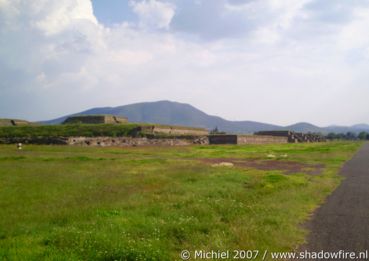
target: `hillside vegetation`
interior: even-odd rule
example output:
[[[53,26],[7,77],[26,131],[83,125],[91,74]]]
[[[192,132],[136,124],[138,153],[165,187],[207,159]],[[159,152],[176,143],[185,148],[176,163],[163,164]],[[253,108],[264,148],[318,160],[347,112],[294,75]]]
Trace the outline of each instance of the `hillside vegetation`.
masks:
[[[135,124],[70,124],[66,125],[52,125],[30,126],[22,126],[0,127],[0,138],[27,137],[61,137],[84,136],[88,137],[105,136],[117,137],[120,136],[129,136],[134,134],[134,130],[141,125]]]

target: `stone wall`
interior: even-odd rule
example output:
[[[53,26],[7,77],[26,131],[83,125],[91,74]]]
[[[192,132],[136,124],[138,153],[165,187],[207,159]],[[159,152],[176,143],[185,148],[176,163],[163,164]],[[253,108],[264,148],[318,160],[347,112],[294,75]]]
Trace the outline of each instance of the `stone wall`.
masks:
[[[157,138],[159,137],[82,137],[36,137],[14,138],[0,138],[0,144],[14,144],[18,143],[31,144],[58,145],[87,146],[115,146],[119,147],[130,146],[179,146],[199,144],[207,145],[208,144],[262,144],[283,143],[287,143],[288,141],[287,137],[260,136],[254,135],[212,135],[208,136],[181,136],[164,138],[166,137]]]
[[[258,135],[262,135],[278,137],[285,137],[287,138],[289,143],[295,143],[314,142],[324,142],[327,140],[323,136],[319,134],[301,133],[290,131],[261,131],[254,134]]]
[[[209,144],[237,144],[237,135],[209,135]]]
[[[143,137],[144,138],[121,137],[114,138],[110,137],[96,137],[92,138],[86,137],[72,137],[67,140],[68,145],[85,146],[143,146],[147,145],[166,146],[179,146],[190,145],[194,144],[194,141],[185,139],[173,139],[175,138],[167,139],[154,139]]]
[[[126,146],[180,146],[198,144],[208,144],[208,140],[206,136],[201,136],[197,137],[187,136],[189,137],[165,138],[150,138],[142,137],[138,138],[134,137],[39,137],[11,138],[0,138],[0,144],[17,144],[15,143],[46,145],[61,145],[84,146],[119,146],[123,147]]]
[[[209,138],[209,144],[263,144],[284,143],[288,143],[288,138],[286,137],[265,136],[251,135],[210,135]]]
[[[14,137],[10,138],[0,138],[0,144],[15,144],[20,143],[27,144],[46,145],[67,145],[67,138],[61,137]]]
[[[80,115],[76,116],[72,116],[67,118],[63,123],[64,124],[75,124],[79,123],[84,124],[113,124],[126,123],[128,122],[127,118],[115,116],[113,115]]]
[[[238,135],[237,138],[237,144],[271,144],[288,143],[288,139],[287,137],[269,136],[263,135],[265,136],[253,135]]]
[[[198,135],[196,136],[208,135],[208,130],[199,128],[188,128],[184,127],[168,126],[159,126],[154,125],[150,126],[140,126],[137,131],[140,132],[147,134],[155,134],[176,135]]]

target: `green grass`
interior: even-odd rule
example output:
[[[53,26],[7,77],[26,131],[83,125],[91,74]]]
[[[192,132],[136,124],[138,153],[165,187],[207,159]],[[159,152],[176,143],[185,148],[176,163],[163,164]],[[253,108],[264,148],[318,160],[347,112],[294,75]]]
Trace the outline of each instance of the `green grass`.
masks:
[[[351,157],[362,143],[331,143],[269,145],[229,146],[147,147],[121,148],[107,148],[52,146],[25,146],[24,150],[18,152],[14,146],[4,145],[0,147],[0,260],[179,260],[179,254],[182,249],[196,250],[253,249],[275,251],[292,250],[304,242],[307,233],[302,225],[313,211],[336,187],[342,179],[337,173],[343,163]],[[325,165],[322,175],[309,175],[301,173],[286,175],[279,171],[264,171],[248,168],[213,167],[198,160],[202,158],[242,158],[265,159],[269,153],[275,154],[277,159]],[[288,154],[287,159],[279,158],[281,154]]]

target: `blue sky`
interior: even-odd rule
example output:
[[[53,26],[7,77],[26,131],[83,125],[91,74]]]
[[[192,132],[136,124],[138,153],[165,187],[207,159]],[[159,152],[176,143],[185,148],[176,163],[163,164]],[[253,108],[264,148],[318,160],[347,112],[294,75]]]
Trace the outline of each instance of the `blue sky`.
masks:
[[[46,0],[31,1],[22,0],[0,0],[0,117],[12,117],[33,120],[45,120],[99,106],[116,106],[137,102],[161,100],[172,100],[191,104],[208,113],[233,120],[252,120],[287,125],[295,122],[306,121],[320,125],[368,123],[369,107],[367,103],[369,96],[369,35],[366,28],[369,23],[369,1],[271,0],[142,0]]]
[[[120,0],[94,0],[92,1],[95,17],[102,23],[107,26],[112,26],[116,24],[119,24],[126,21],[130,21],[132,22],[137,20],[137,16],[133,13],[128,1]]]

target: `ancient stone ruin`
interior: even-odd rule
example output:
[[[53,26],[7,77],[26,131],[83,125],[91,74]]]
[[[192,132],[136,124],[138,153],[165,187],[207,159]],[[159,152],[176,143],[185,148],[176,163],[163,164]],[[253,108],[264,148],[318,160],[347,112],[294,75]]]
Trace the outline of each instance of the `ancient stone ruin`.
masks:
[[[315,142],[323,142],[327,140],[320,134],[314,134],[308,133],[310,134],[301,133],[290,131],[286,131],[263,131],[257,132],[253,135],[229,135],[225,134],[219,135],[209,135],[209,144],[262,144],[285,143],[292,143]]]
[[[156,134],[173,135],[190,135],[199,136],[208,135],[209,133],[210,132],[206,129],[200,128],[187,127],[177,126],[155,125],[144,125],[137,128],[137,131],[141,133],[147,134],[158,135]]]
[[[207,139],[202,139],[202,137],[196,137],[187,136],[183,137],[168,137],[164,138],[136,137],[70,137],[65,139],[65,145],[88,146],[99,146],[103,147],[108,146],[117,146],[121,147],[132,146],[181,146],[199,144],[208,144]]]
[[[181,146],[188,145],[201,144],[205,145],[208,144],[207,136],[184,136],[170,137],[172,136],[164,137],[133,137],[126,136],[122,137],[16,137],[0,138],[0,144],[16,144],[20,143],[25,144],[50,145],[61,145],[84,146],[97,146],[101,147],[112,146],[120,147],[135,146]]]
[[[283,143],[288,143],[288,138],[286,137],[273,136],[259,135],[233,135],[221,134],[219,135],[209,135],[208,140],[209,138],[209,144],[264,144]]]
[[[326,141],[325,137],[319,134],[307,133],[300,133],[286,130],[283,130],[279,131],[264,131],[256,132],[255,135],[262,135],[278,137],[283,137],[287,138],[289,143],[293,143],[312,142],[324,142]]]
[[[0,138],[0,143],[11,144],[15,143],[34,144],[54,144],[65,145],[88,146],[154,146],[167,145],[172,146],[198,144],[271,144],[307,142],[318,142],[325,141],[324,137],[318,134],[307,134],[290,131],[261,131],[251,135],[221,134],[209,134],[208,129],[181,126],[150,124],[141,124],[133,127],[132,131],[124,136],[117,136],[113,135],[110,137],[105,136],[85,137],[65,137],[61,136],[55,137],[49,136],[41,137],[29,135],[25,137],[12,136]],[[110,115],[75,115],[67,118],[62,124],[123,124],[128,123],[127,118]],[[20,120],[1,120],[2,126],[17,126],[30,124],[28,122]]]
[[[66,119],[63,123],[64,124],[118,124],[127,123],[128,119],[124,117],[120,117],[112,115],[77,115],[75,116],[71,116]]]
[[[23,126],[30,125],[31,123],[27,121],[23,120],[13,119],[0,119],[0,126]]]

